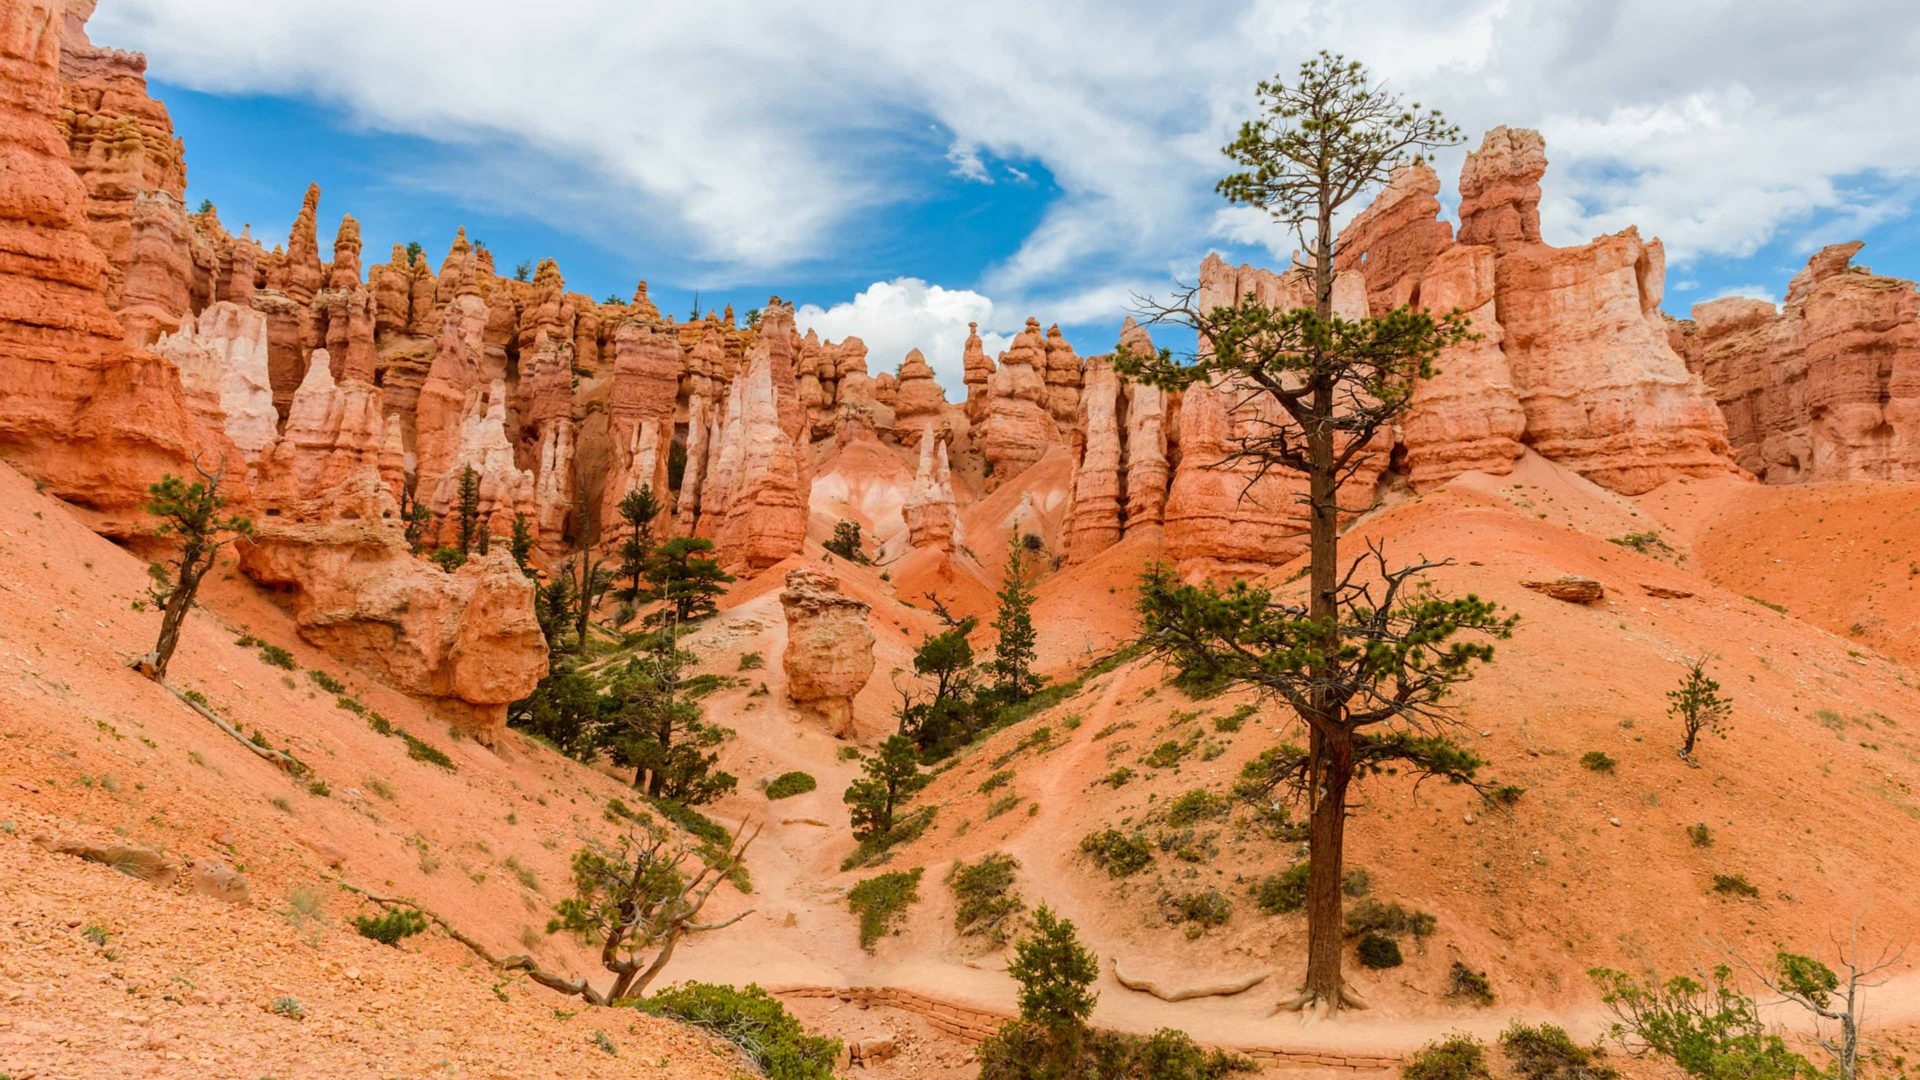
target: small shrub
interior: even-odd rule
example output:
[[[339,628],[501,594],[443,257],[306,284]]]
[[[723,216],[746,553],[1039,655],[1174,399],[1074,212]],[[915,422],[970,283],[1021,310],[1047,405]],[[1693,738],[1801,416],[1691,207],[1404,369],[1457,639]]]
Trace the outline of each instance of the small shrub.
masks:
[[[343,683],[326,672],[318,669],[311,669],[308,674],[311,680],[317,684],[322,690],[328,693],[337,695],[344,694],[347,688]]]
[[[762,653],[755,651],[742,654],[739,658],[737,670],[742,671],[756,670],[764,667],[764,658]]]
[[[287,670],[297,670],[297,665],[290,651],[281,647],[264,642],[259,644],[259,655],[262,661],[270,665]]]
[[[1404,961],[1398,944],[1392,936],[1376,931],[1369,931],[1361,935],[1356,945],[1356,954],[1362,965],[1370,969],[1381,970],[1400,966]]]
[[[308,783],[307,788],[310,794],[319,797],[329,797],[331,794],[331,788],[324,780],[316,779]]]
[[[963,936],[984,938],[995,947],[1004,945],[1011,936],[1025,910],[1025,904],[1015,890],[1015,876],[1019,865],[1013,857],[1003,852],[993,852],[972,864],[957,860],[946,881],[955,897],[955,931]]]
[[[395,789],[387,782],[378,778],[369,777],[363,782],[363,786],[371,793],[389,802],[395,801],[397,796]]]
[[[440,767],[450,772],[457,771],[457,766],[445,753],[434,746],[400,729],[396,729],[406,745],[409,758]]]
[[[766,796],[771,802],[814,791],[817,787],[817,781],[812,775],[803,771],[790,771],[775,778],[766,789]]]
[[[833,1067],[841,1049],[841,1040],[808,1035],[781,1002],[753,983],[744,989],[689,981],[635,1002],[634,1006],[651,1014],[676,1019],[705,1030],[738,1046],[747,1057],[773,1080],[834,1080]]]
[[[1342,891],[1345,896],[1355,899],[1363,898],[1370,894],[1372,886],[1369,872],[1363,868],[1353,868],[1343,874],[1341,884]]]
[[[410,908],[392,908],[377,916],[361,916],[355,918],[354,925],[360,935],[385,945],[396,947],[402,939],[424,932],[427,927],[426,917],[417,910]]]
[[[977,790],[982,793],[989,793],[1010,783],[1015,774],[1010,770],[1001,770],[992,774],[978,786]]]
[[[1268,875],[1253,887],[1253,891],[1257,905],[1265,912],[1271,914],[1281,914],[1300,911],[1305,905],[1310,868],[1310,863],[1302,861],[1284,871]]]
[[[1636,551],[1643,554],[1652,554],[1656,552],[1671,554],[1673,550],[1661,537],[1657,531],[1645,531],[1611,538],[1610,542]]]
[[[1016,808],[1021,801],[1021,797],[1016,792],[1010,792],[993,800],[988,807],[984,816],[989,820]]]
[[[336,706],[364,717],[368,711],[366,706],[351,696],[342,694],[336,697]]]
[[[1149,866],[1153,858],[1151,847],[1145,838],[1136,833],[1130,835],[1111,828],[1090,834],[1081,841],[1080,848],[1095,864],[1116,878],[1129,876]]]
[[[1526,788],[1512,784],[1504,784],[1493,788],[1486,793],[1486,801],[1490,804],[1498,806],[1514,806],[1525,793]]]
[[[274,1000],[270,1005],[270,1010],[273,1014],[298,1020],[304,1018],[306,1010],[296,998],[289,996],[282,996]]]
[[[1207,889],[1164,898],[1163,903],[1169,914],[1169,921],[1189,923],[1189,933],[1197,936],[1199,930],[1221,926],[1231,920],[1232,902],[1218,890]]]
[[[1101,778],[1100,782],[1114,788],[1122,786],[1132,779],[1135,774],[1133,768],[1122,766],[1116,768]]]
[[[384,736],[393,736],[396,730],[388,719],[378,712],[370,710],[365,714],[369,727],[377,734]]]
[[[1712,846],[1714,839],[1710,828],[1704,823],[1697,823],[1686,828],[1686,834],[1694,846],[1704,848]]]
[[[1187,740],[1168,740],[1155,747],[1142,761],[1148,767],[1159,769],[1174,767],[1199,744],[1199,735],[1196,731]]]
[[[1346,931],[1349,936],[1360,936],[1373,931],[1395,937],[1408,933],[1418,939],[1423,939],[1433,933],[1437,927],[1437,918],[1431,914],[1405,908],[1397,901],[1383,903],[1374,899],[1365,899],[1349,909],[1346,916]]]
[[[1402,1067],[1402,1080],[1491,1080],[1486,1063],[1485,1047],[1477,1040],[1467,1035],[1454,1035],[1420,1050]]]
[[[1175,798],[1168,806],[1166,813],[1168,823],[1176,827],[1181,827],[1223,816],[1230,810],[1230,803],[1226,797],[1213,794],[1201,789],[1192,789]]]
[[[1500,1044],[1520,1080],[1616,1080],[1618,1072],[1602,1062],[1604,1055],[1600,1046],[1584,1047],[1574,1042],[1564,1029],[1551,1024],[1530,1027],[1516,1020],[1500,1037]]]
[[[1605,752],[1596,750],[1584,753],[1580,759],[1580,764],[1590,771],[1601,773],[1613,773],[1618,762]]]
[[[1474,970],[1458,959],[1451,963],[1447,996],[1466,1000],[1480,1007],[1487,1007],[1494,1003],[1495,998],[1486,972]]]
[[[88,923],[81,931],[82,936],[97,946],[104,947],[107,943],[109,936],[107,931],[99,925],[94,923]]]
[[[1751,899],[1760,897],[1760,889],[1755,886],[1742,874],[1714,874],[1712,888],[1715,893],[1728,896]]]

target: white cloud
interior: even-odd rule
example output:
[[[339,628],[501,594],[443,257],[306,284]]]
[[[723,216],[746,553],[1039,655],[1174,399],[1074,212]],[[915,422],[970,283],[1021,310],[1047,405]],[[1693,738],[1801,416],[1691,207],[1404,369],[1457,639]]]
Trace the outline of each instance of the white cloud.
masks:
[[[1714,291],[1714,295],[1704,298],[1703,302],[1734,297],[1762,300],[1778,305],[1779,295],[1777,290],[1758,284],[1741,284],[1724,287]]]
[[[1217,152],[1251,108],[1253,83],[1325,46],[1365,60],[1396,90],[1445,109],[1473,140],[1497,123],[1542,128],[1551,161],[1542,213],[1549,240],[1572,243],[1631,224],[1666,240],[1671,263],[1750,255],[1768,243],[1870,224],[1907,208],[1920,166],[1920,125],[1892,121],[1898,103],[1920,100],[1920,42],[1908,0],[1365,0],[1206,0],[1189,6],[1130,0],[1098,5],[991,0],[941,7],[830,0],[801,5],[749,0],[553,0],[534,6],[518,0],[115,0],[94,17],[95,39],[149,52],[154,75],[212,91],[298,94],[333,102],[367,125],[434,138],[454,146],[438,182],[588,232],[660,235],[727,275],[803,273],[806,263],[886,245],[902,228],[889,211],[923,197],[948,172],[989,181],[991,160],[1045,168],[1052,200],[1015,252],[968,283],[999,299],[1092,294],[1118,283],[1157,278],[1171,259],[1210,239],[1285,249],[1242,212],[1222,209],[1211,184],[1226,169]],[[1449,189],[1466,149],[1436,159]]]
[[[990,185],[994,182],[980,154],[978,148],[961,142],[955,142],[948,149],[946,157],[952,168],[953,174],[969,181]]]
[[[811,328],[825,339],[836,340],[858,335],[868,347],[868,372],[895,371],[909,351],[919,348],[954,402],[964,396],[963,353],[970,323],[977,323],[986,353],[993,357],[1006,348],[1025,320],[997,310],[992,298],[972,290],[950,289],[915,278],[899,278],[874,283],[849,300],[825,308],[810,304],[797,307],[794,320],[802,333]]]

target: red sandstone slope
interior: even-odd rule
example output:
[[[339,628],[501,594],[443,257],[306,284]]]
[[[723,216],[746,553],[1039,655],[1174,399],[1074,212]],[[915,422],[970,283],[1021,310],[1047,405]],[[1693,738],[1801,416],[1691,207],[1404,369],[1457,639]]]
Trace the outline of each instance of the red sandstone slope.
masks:
[[[1523,616],[1519,632],[1458,702],[1462,738],[1492,763],[1487,775],[1527,790],[1512,810],[1490,808],[1468,789],[1369,780],[1350,830],[1352,864],[1369,870],[1374,895],[1435,913],[1440,932],[1391,975],[1356,975],[1375,1009],[1312,1041],[1418,1040],[1439,1025],[1493,1023],[1443,996],[1452,959],[1490,971],[1503,1018],[1513,1009],[1554,1011],[1590,1027],[1596,1017],[1583,970],[1595,964],[1675,970],[1704,959],[1703,934],[1753,952],[1780,942],[1818,949],[1856,913],[1882,934],[1914,924],[1920,905],[1904,885],[1920,868],[1920,757],[1920,691],[1909,668],[1850,648],[1847,641],[1718,586],[1690,568],[1610,541],[1664,526],[1639,505],[1533,458],[1506,478],[1468,477],[1365,518],[1351,537],[1383,537],[1395,554],[1454,558],[1435,578],[1446,590],[1491,596]],[[1118,882],[1090,865],[1076,843],[1099,828],[1147,825],[1151,834],[1179,833],[1159,823],[1169,799],[1194,788],[1224,791],[1244,761],[1282,738],[1299,738],[1282,711],[1264,706],[1235,734],[1216,727],[1244,698],[1189,702],[1154,664],[1137,663],[1092,680],[1078,696],[970,751],[920,798],[941,808],[934,828],[887,867],[928,866],[927,882],[942,880],[951,861],[1006,849],[1022,860],[1021,890],[1070,914],[1101,957],[1180,985],[1227,973],[1271,971],[1270,984],[1238,998],[1164,1005],[1103,978],[1102,1018],[1138,1026],[1170,1022],[1222,1041],[1288,1040],[1293,1026],[1264,1016],[1296,975],[1305,951],[1301,917],[1261,915],[1247,889],[1298,854],[1234,822],[1203,822],[1182,842],[1195,861],[1161,850],[1152,872]],[[1006,979],[966,969],[968,948],[951,933],[952,896],[933,883],[902,937],[885,941],[866,979],[946,986],[985,1001],[1006,1001]],[[1704,653],[1737,705],[1729,737],[1705,743],[1699,770],[1680,762],[1664,696],[1678,681],[1683,659]],[[1171,895],[1217,887],[1235,906],[1229,924],[1191,939],[1162,903]],[[1557,602],[1518,583],[1567,573],[1604,583],[1608,600],[1592,607]],[[1715,481],[1681,481],[1663,496],[1712,516]],[[1730,899],[1711,889],[1714,874],[1745,874],[1762,892],[1757,900]],[[1176,767],[1154,768],[1143,759],[1163,741],[1195,741]],[[1583,769],[1580,755],[1598,749],[1620,762],[1611,775]],[[832,875],[844,841],[814,856],[815,872]],[[1697,847],[1685,830],[1703,822],[1713,844]],[[1076,581],[1051,601],[1063,607],[1087,585]],[[1134,771],[1119,787],[1101,779],[1120,767]],[[1757,505],[1778,493],[1743,483]],[[999,771],[1011,773],[1003,787],[979,790]],[[988,815],[1009,792],[1019,801]]]
[[[398,952],[356,936],[349,920],[367,909],[332,885],[337,880],[414,895],[499,950],[531,948],[544,963],[585,971],[573,946],[540,933],[554,899],[567,889],[567,859],[584,838],[609,833],[601,808],[622,786],[509,733],[497,754],[456,738],[413,703],[301,645],[286,618],[223,567],[210,607],[192,618],[171,674],[241,726],[307,761],[325,793],[285,777],[122,663],[149,647],[157,616],[129,607],[146,585],[141,562],[92,534],[11,468],[0,468],[0,559],[15,570],[0,583],[0,906],[7,910],[0,946],[0,1072],[22,1075],[408,1075],[427,1060],[498,1075],[632,1076],[641,1062],[670,1064],[660,1075],[726,1078],[736,1070],[684,1028],[627,1013],[559,1017],[552,993],[515,979],[504,983],[438,934],[413,938]],[[160,851],[177,860],[218,859],[246,883],[242,905],[132,879],[106,867],[42,849],[40,836]],[[292,649],[299,662],[343,679],[354,697],[450,755],[457,773],[411,759],[400,739],[378,735],[308,676],[271,666],[234,640],[241,630]],[[279,997],[295,997],[307,1012],[301,1021],[268,1012]],[[602,1029],[625,1056],[611,1059],[593,1041]],[[104,948],[81,934],[91,924],[106,931]]]
[[[1786,608],[1787,613],[1910,666],[1920,665],[1920,542],[1920,486],[1912,483],[1855,481],[1784,485],[1712,484],[1655,491],[1646,503],[1684,542],[1699,570],[1730,591]]]

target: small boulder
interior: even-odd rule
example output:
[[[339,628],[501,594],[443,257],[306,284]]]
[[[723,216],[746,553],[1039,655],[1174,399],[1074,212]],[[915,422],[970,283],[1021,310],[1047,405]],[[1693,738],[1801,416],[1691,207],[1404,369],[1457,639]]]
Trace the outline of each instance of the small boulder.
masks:
[[[225,901],[232,904],[245,905],[251,899],[245,878],[221,860],[209,856],[193,860],[190,868],[189,889],[195,894]]]
[[[1540,592],[1555,599],[1567,602],[1588,605],[1600,602],[1605,596],[1603,586],[1595,579],[1577,575],[1565,575],[1548,580],[1521,581],[1524,587]]]

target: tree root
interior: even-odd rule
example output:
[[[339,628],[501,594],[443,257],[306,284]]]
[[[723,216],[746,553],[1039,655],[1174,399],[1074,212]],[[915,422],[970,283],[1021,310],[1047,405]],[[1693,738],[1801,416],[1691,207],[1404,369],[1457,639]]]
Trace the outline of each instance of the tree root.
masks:
[[[1330,1019],[1342,1008],[1364,1011],[1369,1006],[1352,988],[1343,984],[1338,993],[1337,1001],[1331,1001],[1316,992],[1303,989],[1293,997],[1279,1002],[1272,1011],[1273,1014],[1290,1011],[1300,1012],[1307,1023],[1323,1019]]]
[[[208,707],[190,697],[183,691],[162,680],[153,680],[258,757],[274,765],[291,776],[300,776],[307,768],[292,756],[271,748],[261,746],[249,739]],[[143,667],[144,660],[138,660],[129,665],[145,674],[148,670]]]
[[[1115,979],[1129,990],[1146,993],[1163,1001],[1174,1002],[1212,996],[1231,996],[1244,992],[1269,978],[1267,972],[1195,986],[1170,990],[1162,987],[1158,981],[1131,977],[1123,971],[1119,959],[1115,958],[1112,963]]]

